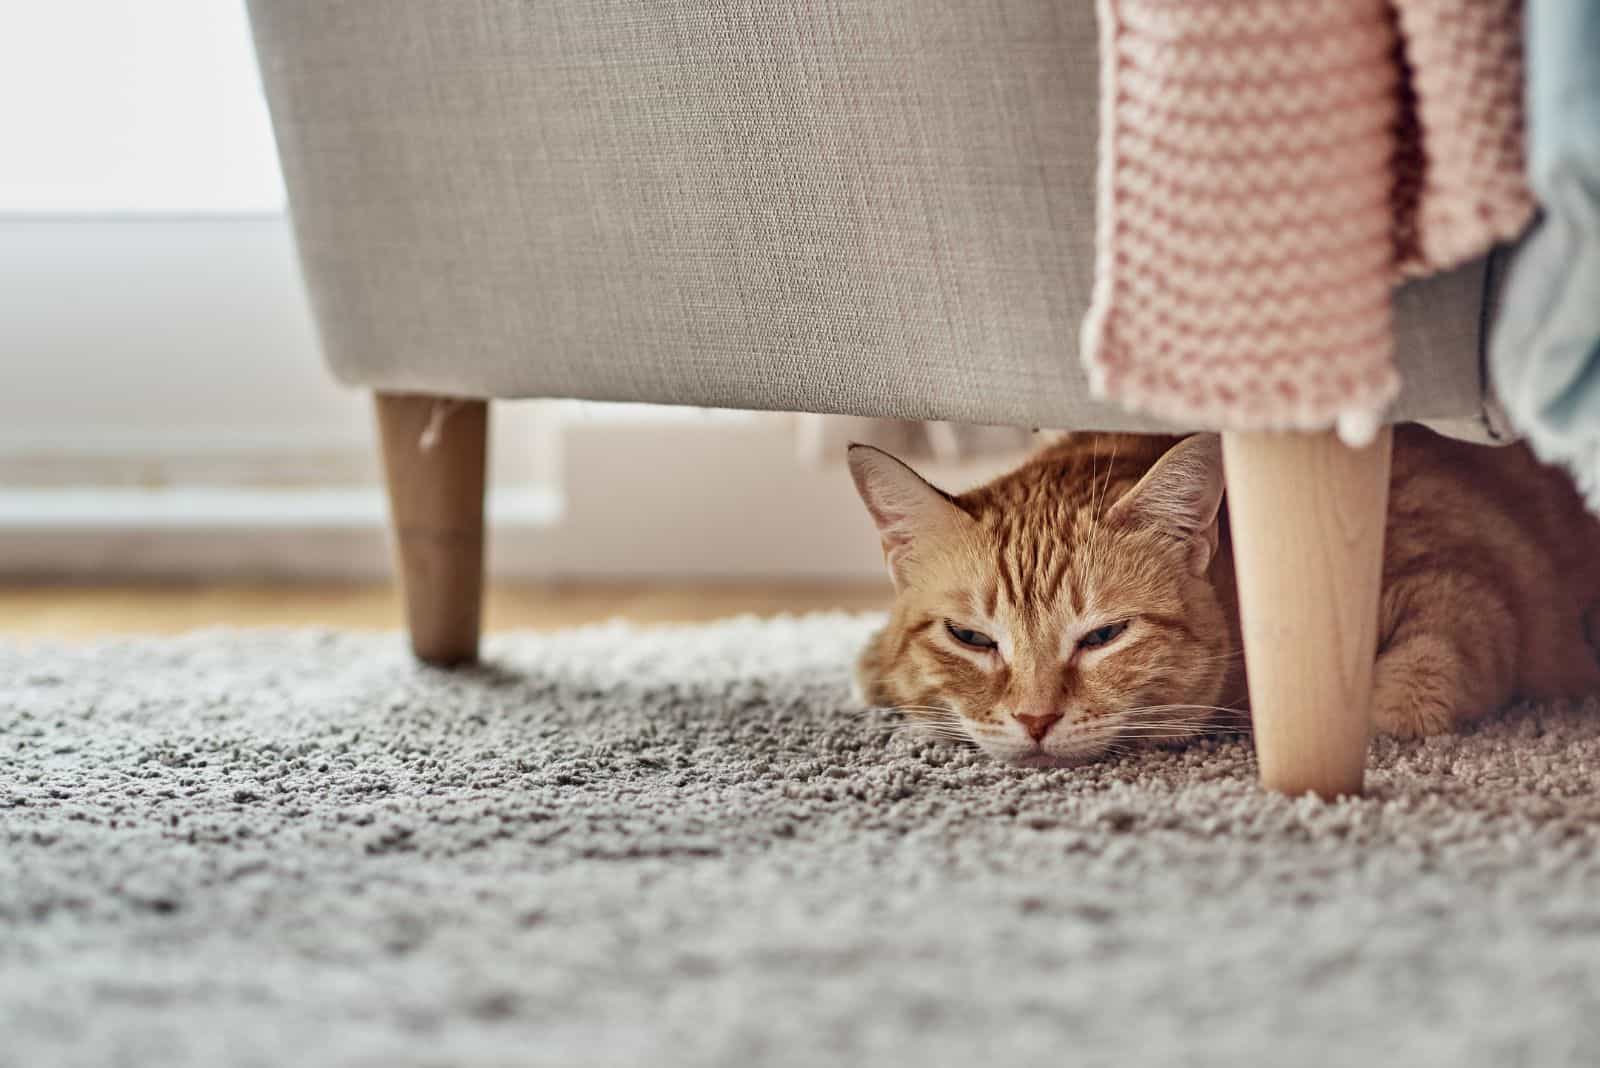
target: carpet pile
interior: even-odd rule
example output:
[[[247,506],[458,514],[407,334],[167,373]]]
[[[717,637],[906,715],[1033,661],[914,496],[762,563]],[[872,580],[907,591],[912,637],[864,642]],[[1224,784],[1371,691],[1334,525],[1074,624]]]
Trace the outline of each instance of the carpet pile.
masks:
[[[0,1065],[599,1065],[1590,1064],[1600,1055],[1600,706],[1515,709],[1455,738],[1375,745],[1368,797],[1331,803],[1261,794],[1248,739],[1212,739],[1069,770],[1009,770],[972,752],[904,737],[889,714],[851,708],[847,667],[875,619],[813,616],[650,631],[618,626],[490,639],[484,667],[451,674],[414,666],[395,635],[316,631],[214,632],[86,645],[0,645]]]

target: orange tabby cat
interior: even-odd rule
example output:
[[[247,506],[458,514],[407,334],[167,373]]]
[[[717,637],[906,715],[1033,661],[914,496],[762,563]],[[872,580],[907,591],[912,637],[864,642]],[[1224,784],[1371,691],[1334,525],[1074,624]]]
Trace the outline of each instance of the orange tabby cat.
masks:
[[[891,618],[865,649],[856,672],[863,695],[871,704],[900,707],[938,733],[969,739],[994,757],[1017,763],[1051,765],[1080,761],[1142,739],[1165,740],[1246,722],[1246,696],[1218,438],[1081,434],[1054,443],[1007,476],[958,496],[946,495],[880,449],[853,445],[849,460],[857,488],[878,528],[897,594]],[[1379,731],[1403,737],[1440,733],[1518,697],[1543,698],[1600,691],[1600,669],[1587,635],[1588,612],[1600,601],[1600,530],[1564,474],[1540,464],[1525,447],[1491,448],[1452,441],[1417,425],[1395,430],[1373,713]]]

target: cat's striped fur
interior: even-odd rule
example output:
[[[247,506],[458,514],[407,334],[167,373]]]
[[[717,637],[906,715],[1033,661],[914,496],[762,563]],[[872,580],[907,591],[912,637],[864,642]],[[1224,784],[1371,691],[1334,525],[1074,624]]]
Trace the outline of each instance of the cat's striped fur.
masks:
[[[1148,740],[1168,740],[1246,722],[1246,694],[1217,439],[1079,433],[1057,441],[1009,474],[960,496],[944,495],[886,453],[860,446],[851,449],[852,475],[880,531],[897,594],[890,621],[863,652],[856,675],[866,701],[899,708],[934,732],[972,741],[1002,760],[1043,764],[1071,762]],[[1401,427],[1395,441],[1374,700],[1376,727],[1401,737],[1435,733],[1520,696],[1545,697],[1600,690],[1600,673],[1587,637],[1588,614],[1600,598],[1600,530],[1563,474],[1540,465],[1523,446],[1495,449],[1450,441],[1420,427]]]

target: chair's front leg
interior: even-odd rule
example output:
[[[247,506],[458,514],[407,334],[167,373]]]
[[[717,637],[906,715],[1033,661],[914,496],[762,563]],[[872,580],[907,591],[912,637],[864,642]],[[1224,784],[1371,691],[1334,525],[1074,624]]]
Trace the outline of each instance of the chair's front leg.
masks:
[[[484,524],[483,517],[487,439],[487,402],[378,392],[375,399],[390,506],[395,558],[405,604],[412,648],[417,658],[440,667],[474,662],[478,655],[483,575]]]
[[[1224,464],[1255,739],[1263,785],[1290,794],[1313,792],[1327,798],[1361,791],[1370,731],[1370,707],[1392,435],[1386,427],[1372,445],[1355,451],[1330,434],[1232,432],[1223,434]]]

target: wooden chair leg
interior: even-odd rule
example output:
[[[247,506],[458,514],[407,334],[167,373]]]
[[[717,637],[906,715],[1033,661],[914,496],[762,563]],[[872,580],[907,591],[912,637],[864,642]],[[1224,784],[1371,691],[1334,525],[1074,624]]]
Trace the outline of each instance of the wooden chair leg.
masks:
[[[1372,445],[1356,451],[1345,446],[1331,433],[1224,433],[1223,452],[1255,740],[1263,786],[1291,794],[1313,792],[1326,798],[1361,792],[1371,725],[1371,691],[1388,489],[1391,433],[1386,427]]]
[[[475,662],[478,655],[483,577],[484,503],[488,413],[486,401],[378,393],[375,400],[390,506],[395,558],[404,599],[412,649],[419,659],[441,667]]]

